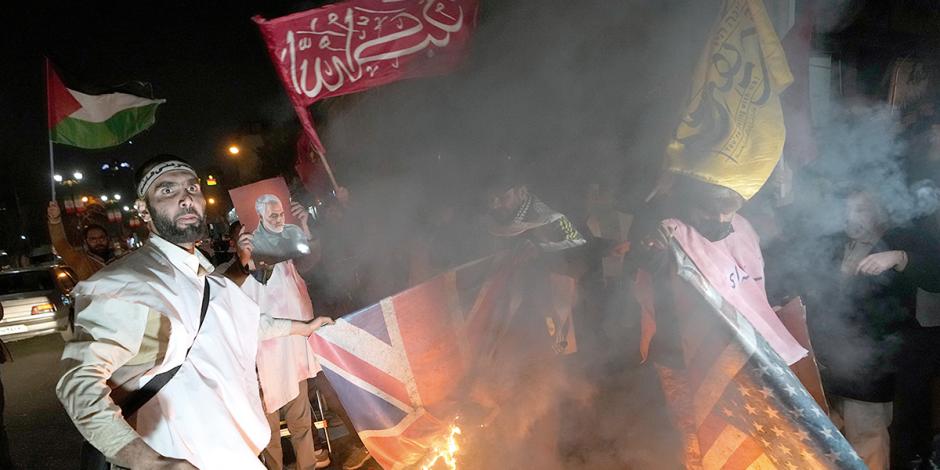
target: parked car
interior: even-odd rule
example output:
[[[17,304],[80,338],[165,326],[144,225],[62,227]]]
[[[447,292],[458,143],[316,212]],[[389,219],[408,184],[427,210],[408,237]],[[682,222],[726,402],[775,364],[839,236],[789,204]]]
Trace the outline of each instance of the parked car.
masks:
[[[77,281],[74,272],[66,266],[53,266],[26,268],[17,270],[0,272],[0,301],[4,314],[0,322],[0,339],[7,341],[14,341],[51,333],[60,332],[67,338],[70,334],[69,308],[71,304],[69,294]]]

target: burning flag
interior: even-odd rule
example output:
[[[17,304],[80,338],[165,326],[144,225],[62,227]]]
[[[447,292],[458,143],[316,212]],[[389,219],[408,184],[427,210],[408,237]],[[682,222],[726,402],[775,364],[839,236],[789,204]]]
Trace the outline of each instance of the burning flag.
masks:
[[[157,107],[166,101],[161,99],[149,99],[125,93],[112,93],[97,95],[90,95],[67,88],[53,68],[47,64],[47,89],[48,123],[51,142],[89,149],[98,149],[119,145],[153,125]]]
[[[783,360],[754,328],[749,321],[710,284],[678,242],[673,238],[669,248],[679,267],[674,282],[680,290],[676,301],[682,313],[678,318],[685,367],[676,368],[657,365],[664,390],[685,442],[686,465],[692,468],[717,469],[771,468],[790,469],[865,469],[865,465]]]
[[[309,337],[325,375],[337,392],[363,442],[379,464],[388,469],[416,465],[420,468],[455,468],[458,451],[458,436],[465,434],[456,423],[462,406],[487,413],[495,410],[469,397],[475,385],[490,387],[492,375],[476,374],[481,369],[490,370],[506,366],[494,358],[494,351],[518,340],[505,332],[519,309],[516,285],[510,279],[520,271],[519,259],[504,255],[495,255],[449,271],[367,308],[338,319],[334,325]],[[543,346],[553,358],[558,354],[553,349],[554,337],[545,332]],[[566,310],[556,304],[553,310]]]

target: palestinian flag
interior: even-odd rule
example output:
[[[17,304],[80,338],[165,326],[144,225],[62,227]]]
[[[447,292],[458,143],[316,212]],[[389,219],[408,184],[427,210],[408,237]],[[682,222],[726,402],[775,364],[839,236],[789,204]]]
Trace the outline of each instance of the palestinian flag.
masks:
[[[154,124],[157,106],[165,101],[144,98],[126,93],[112,93],[97,95],[90,95],[67,88],[51,66],[47,66],[47,99],[50,139],[54,142],[89,149],[105,148],[121,144]]]

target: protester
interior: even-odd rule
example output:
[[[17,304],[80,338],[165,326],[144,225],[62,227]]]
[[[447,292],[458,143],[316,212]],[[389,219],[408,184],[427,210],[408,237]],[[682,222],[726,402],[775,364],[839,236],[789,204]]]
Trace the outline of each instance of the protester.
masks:
[[[60,207],[56,201],[51,201],[47,209],[48,229],[52,243],[58,254],[75,272],[79,280],[87,279],[115,258],[114,254],[111,248],[111,240],[106,230],[101,225],[91,224],[84,228],[83,233],[84,246],[82,250],[77,249],[70,244],[66,236],[62,220]]]
[[[470,394],[476,402],[494,416],[484,445],[497,447],[507,441],[527,449],[526,460],[503,460],[520,456],[507,456],[495,451],[488,465],[515,469],[525,464],[538,468],[548,468],[558,455],[562,422],[561,405],[569,388],[575,388],[578,382],[561,357],[577,351],[572,311],[576,302],[577,280],[572,275],[568,255],[587,242],[566,216],[550,208],[528,190],[528,186],[510,174],[504,174],[484,191],[489,214],[486,220],[490,234],[506,249],[501,256],[503,261],[513,264],[512,276],[492,279],[494,283],[503,283],[511,301],[490,328],[497,332],[474,360],[475,383]]]
[[[259,341],[280,336],[309,334],[331,321],[321,317],[308,322],[275,319],[263,313],[238,287],[245,279],[252,248],[249,235],[241,234],[238,259],[225,274],[213,273],[213,266],[194,249],[194,243],[206,233],[205,202],[196,173],[189,164],[171,155],[160,155],[141,166],[136,176],[138,208],[153,234],[145,246],[75,286],[76,339],[66,345],[63,355],[67,370],[57,385],[57,395],[83,437],[112,463],[129,468],[264,468],[258,457],[271,436],[259,397],[255,360]]]
[[[661,223],[637,243],[633,261],[640,266],[632,291],[643,312],[641,358],[651,360],[672,409],[672,420],[684,441],[684,465],[700,465],[702,456],[697,454],[694,430],[690,430],[687,410],[681,408],[686,392],[685,377],[689,352],[684,332],[702,331],[703,326],[694,324],[698,320],[685,311],[692,303],[687,285],[676,278],[678,259],[672,254],[671,243],[679,244],[713,287],[729,302],[732,294],[736,296],[734,305],[786,364],[793,365],[808,353],[786,329],[768,302],[764,288],[763,265],[758,237],[746,219],[737,213],[745,200],[738,193],[727,187],[706,183],[691,177],[676,176],[669,197],[662,205],[658,217]]]
[[[320,373],[320,366],[306,338],[292,336],[268,339],[261,342],[258,349],[257,366],[262,398],[271,433],[270,442],[262,454],[265,465],[268,469],[279,470],[283,468],[283,452],[281,444],[281,416],[285,419],[289,431],[298,469],[326,468],[331,462],[327,449],[315,449],[315,433],[306,381]],[[258,270],[242,285],[242,289],[266,312],[277,312],[278,318],[302,321],[310,321],[315,317],[313,307],[304,281],[294,264],[294,260],[286,260],[271,266],[266,266]],[[302,226],[306,226],[308,213],[296,202],[292,208],[292,212]],[[230,231],[236,234],[242,227],[236,220]],[[320,257],[318,251],[305,256]]]

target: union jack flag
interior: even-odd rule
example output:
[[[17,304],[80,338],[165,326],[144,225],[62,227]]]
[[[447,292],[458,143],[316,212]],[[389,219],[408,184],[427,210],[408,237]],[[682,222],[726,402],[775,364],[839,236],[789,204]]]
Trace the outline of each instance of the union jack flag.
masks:
[[[681,309],[680,328],[683,343],[684,369],[658,367],[667,397],[678,418],[686,445],[686,465],[691,468],[718,469],[863,469],[867,467],[787,365],[742,315],[721,297],[698,270],[677,241],[672,239],[671,248],[678,262],[677,286],[686,286],[688,296],[677,294],[677,312]]]
[[[516,268],[516,262],[509,256],[494,256],[462,266],[364,309],[339,319],[335,325],[317,332],[310,340],[326,376],[336,391],[361,439],[377,462],[385,469],[396,469],[415,464],[425,455],[435,439],[447,431],[462,400],[468,371],[492,349],[509,316],[505,314],[511,296],[508,278]]]

